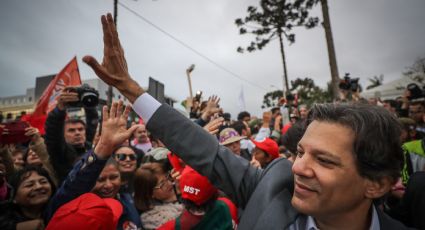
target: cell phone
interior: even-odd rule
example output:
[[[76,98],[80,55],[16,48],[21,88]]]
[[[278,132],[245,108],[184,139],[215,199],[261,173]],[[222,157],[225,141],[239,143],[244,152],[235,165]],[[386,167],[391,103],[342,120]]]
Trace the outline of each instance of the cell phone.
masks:
[[[23,121],[14,121],[12,122],[4,123],[2,124],[6,127],[3,128],[8,131],[5,133],[1,132],[0,139],[0,143],[4,144],[19,143],[23,143],[27,142],[32,138],[30,137],[25,135],[26,131],[25,129],[29,127],[30,127],[28,123]]]

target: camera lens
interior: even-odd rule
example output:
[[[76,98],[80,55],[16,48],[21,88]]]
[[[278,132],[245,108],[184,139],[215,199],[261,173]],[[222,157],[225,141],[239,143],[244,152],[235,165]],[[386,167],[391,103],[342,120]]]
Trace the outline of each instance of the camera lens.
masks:
[[[81,101],[84,106],[87,107],[92,107],[97,106],[99,102],[97,93],[91,92],[84,92],[81,97]]]

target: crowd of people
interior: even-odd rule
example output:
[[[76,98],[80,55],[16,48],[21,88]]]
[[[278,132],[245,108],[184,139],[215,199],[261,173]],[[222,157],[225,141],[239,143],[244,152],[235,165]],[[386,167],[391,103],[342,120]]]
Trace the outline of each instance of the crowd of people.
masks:
[[[145,92],[130,76],[112,16],[109,14],[101,17],[104,37],[104,55],[102,65],[90,56],[82,58],[104,82],[117,88],[133,105],[124,105],[122,101],[112,103],[111,108],[103,107],[100,116],[95,108],[85,107],[85,121],[67,117],[68,104],[79,100],[77,94],[65,88],[57,99],[57,107],[48,114],[43,137],[35,127],[26,128],[27,142],[0,146],[0,229],[125,229],[301,229],[425,229],[425,109],[425,102],[421,98],[413,100],[408,89],[399,107],[394,101],[361,100],[322,104],[289,106],[285,103],[264,113],[261,118],[254,117],[247,111],[240,112],[235,121],[219,107],[220,98],[214,95],[203,101],[194,101],[189,119],[165,104],[161,104]],[[145,123],[130,123],[128,118],[132,109]],[[0,132],[7,133],[3,125]]]

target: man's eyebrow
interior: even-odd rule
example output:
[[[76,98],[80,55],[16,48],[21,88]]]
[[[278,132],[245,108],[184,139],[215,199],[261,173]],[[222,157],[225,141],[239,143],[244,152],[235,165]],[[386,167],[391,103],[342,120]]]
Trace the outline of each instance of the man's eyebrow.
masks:
[[[313,149],[312,152],[313,153],[317,155],[320,155],[328,157],[333,160],[337,162],[334,163],[340,163],[341,161],[340,157],[335,154],[330,152],[323,149]]]
[[[322,155],[330,158],[336,161],[336,163],[340,163],[341,161],[340,157],[333,153],[323,149],[312,149],[311,152],[312,153],[316,155]],[[303,147],[301,143],[298,143],[297,147],[303,149]]]

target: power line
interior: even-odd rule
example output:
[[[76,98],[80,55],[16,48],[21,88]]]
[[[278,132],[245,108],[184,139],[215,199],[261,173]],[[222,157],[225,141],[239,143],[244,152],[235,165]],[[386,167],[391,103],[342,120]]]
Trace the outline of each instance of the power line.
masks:
[[[118,4],[132,13],[140,19],[147,23],[164,34],[166,35],[180,44],[206,60],[214,65],[220,69],[237,78],[250,84],[255,87],[259,88],[265,91],[267,91],[268,90],[255,83],[248,80],[229,70],[225,67],[198,51],[179,39],[174,36],[163,29],[156,25],[152,22],[135,11],[130,8],[124,4],[120,2]]]

